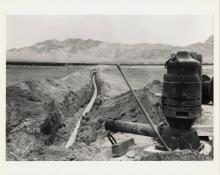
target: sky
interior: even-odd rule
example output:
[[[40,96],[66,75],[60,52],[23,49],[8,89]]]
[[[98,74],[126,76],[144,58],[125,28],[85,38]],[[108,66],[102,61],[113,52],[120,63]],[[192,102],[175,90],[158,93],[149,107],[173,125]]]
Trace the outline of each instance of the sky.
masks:
[[[99,40],[103,41],[125,43],[131,44],[138,43],[158,43],[182,46],[198,42],[204,42],[209,36],[213,34],[213,20],[211,15],[7,15],[7,49],[18,48],[32,45],[38,42],[50,39],[64,40],[68,38],[75,38]]]

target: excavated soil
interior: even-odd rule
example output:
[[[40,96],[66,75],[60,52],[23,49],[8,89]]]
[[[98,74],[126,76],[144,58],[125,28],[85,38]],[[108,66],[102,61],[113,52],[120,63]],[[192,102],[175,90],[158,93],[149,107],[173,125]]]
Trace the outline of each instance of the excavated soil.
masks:
[[[83,109],[90,99],[93,92],[93,87],[91,79],[92,74],[91,70],[81,70],[83,71],[76,72],[69,75],[56,81],[50,80],[51,79],[42,80],[24,81],[8,85],[6,89],[6,103],[7,121],[6,125],[7,147],[7,160],[24,160],[28,159],[28,155],[32,152],[36,150],[42,149],[42,146],[55,144],[55,145],[59,144],[68,138],[74,123],[77,122],[80,115],[77,116],[77,112]]]
[[[174,161],[178,160],[187,161],[194,161],[211,160],[211,157],[208,156],[204,154],[201,154],[197,152],[192,153],[190,150],[186,150],[182,151],[176,150],[178,151],[168,152],[150,153],[146,153],[146,152],[139,155],[140,156],[136,159],[143,161],[149,160],[152,161]]]
[[[96,67],[97,72],[96,81],[98,89],[98,95],[91,112],[83,116],[77,137],[77,142],[72,145],[69,149],[64,148],[69,137],[81,115],[93,92],[92,78],[92,69],[88,69],[75,72],[58,80],[53,80],[49,79],[41,80],[24,81],[8,84],[6,89],[7,105],[7,130],[6,134],[7,138],[7,160],[107,160],[195,160],[194,156],[189,150],[167,154],[147,154],[143,151],[146,146],[156,143],[154,139],[148,137],[129,134],[115,133],[114,136],[117,140],[122,140],[130,138],[135,138],[136,145],[131,147],[126,155],[118,158],[112,158],[111,153],[111,145],[106,137],[107,132],[104,128],[104,123],[107,118],[115,118],[127,121],[147,123],[132,95],[127,88],[116,88],[118,87],[124,87],[123,80],[118,77],[118,72],[111,74],[107,74],[101,67]],[[162,83],[158,80],[154,80],[142,88],[134,90],[155,124],[165,121],[160,109],[155,103],[155,93],[161,93]],[[203,156],[198,160],[208,160],[211,158]]]

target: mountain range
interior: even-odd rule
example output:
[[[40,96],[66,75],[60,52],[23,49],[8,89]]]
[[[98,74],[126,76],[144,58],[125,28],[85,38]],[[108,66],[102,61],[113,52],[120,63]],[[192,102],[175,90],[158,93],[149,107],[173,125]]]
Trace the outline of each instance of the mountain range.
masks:
[[[99,41],[90,39],[86,40],[78,39],[68,39],[60,41],[54,39],[42,41],[30,46],[25,47],[16,49],[11,49],[7,51],[7,55],[6,57],[8,62],[49,62],[84,63],[139,63],[137,64],[146,63],[144,64],[153,63],[162,63],[169,58],[172,53],[176,53],[177,51],[184,50],[192,52],[196,52],[202,55],[204,63],[213,63],[213,35],[208,38],[203,42],[196,43],[185,46],[177,46],[162,44],[152,44],[148,43],[132,44],[110,43],[111,42]]]

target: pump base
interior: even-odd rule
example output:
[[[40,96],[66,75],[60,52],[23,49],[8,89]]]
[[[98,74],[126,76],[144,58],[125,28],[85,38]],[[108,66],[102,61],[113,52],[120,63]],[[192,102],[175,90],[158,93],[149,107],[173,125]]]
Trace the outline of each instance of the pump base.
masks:
[[[161,136],[164,140],[168,147],[172,149],[173,150],[178,149],[182,150],[187,149],[191,149],[196,150],[200,148],[201,146],[199,137],[197,131],[193,129],[178,129],[172,128],[168,126],[164,126],[160,128],[160,132]]]

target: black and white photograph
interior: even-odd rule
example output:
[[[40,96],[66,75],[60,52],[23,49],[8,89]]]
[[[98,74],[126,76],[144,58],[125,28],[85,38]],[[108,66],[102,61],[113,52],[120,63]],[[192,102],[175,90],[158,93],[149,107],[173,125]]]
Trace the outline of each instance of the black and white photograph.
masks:
[[[214,34],[213,15],[209,14],[155,15],[77,15],[6,15],[6,50],[6,161],[213,161],[214,145],[213,119],[214,93]]]

